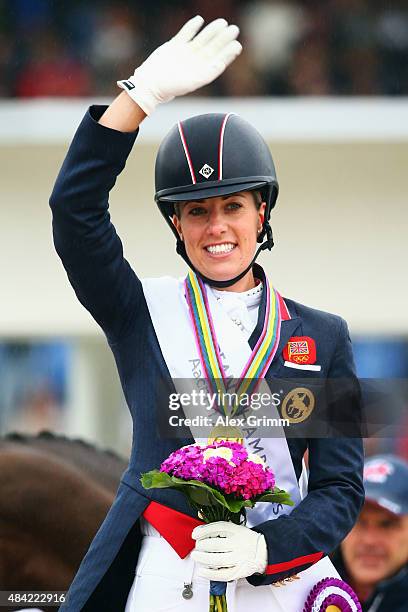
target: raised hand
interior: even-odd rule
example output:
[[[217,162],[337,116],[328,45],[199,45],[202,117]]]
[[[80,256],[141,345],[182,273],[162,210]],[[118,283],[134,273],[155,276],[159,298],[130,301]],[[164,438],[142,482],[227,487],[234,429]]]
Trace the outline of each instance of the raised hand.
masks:
[[[188,21],[173,38],[156,49],[135,71],[133,76],[126,80],[118,81],[118,85],[125,90],[147,115],[150,115],[159,103],[167,102],[178,96],[184,95],[210,83],[218,77],[225,69],[242,51],[242,45],[236,40],[240,29],[234,25],[228,25],[227,20],[219,18],[215,20],[202,29],[204,21],[202,17],[196,16]]]

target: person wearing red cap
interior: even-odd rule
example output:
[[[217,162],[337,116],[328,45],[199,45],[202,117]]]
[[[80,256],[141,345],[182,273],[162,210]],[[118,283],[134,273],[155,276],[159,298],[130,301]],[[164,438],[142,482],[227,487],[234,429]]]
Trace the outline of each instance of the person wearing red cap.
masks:
[[[359,597],[364,612],[406,612],[408,608],[408,463],[394,456],[386,455],[377,455],[366,460],[364,469],[365,503],[356,524],[341,545],[340,549],[333,559],[342,577],[350,583]]]

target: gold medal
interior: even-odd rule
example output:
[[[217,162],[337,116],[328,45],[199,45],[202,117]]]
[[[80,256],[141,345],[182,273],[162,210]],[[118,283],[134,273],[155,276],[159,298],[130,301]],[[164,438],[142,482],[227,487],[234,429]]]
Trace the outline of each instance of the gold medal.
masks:
[[[242,445],[244,444],[244,435],[242,431],[238,428],[233,426],[219,425],[213,428],[207,441],[207,444],[211,444],[216,441],[223,441],[236,442]]]

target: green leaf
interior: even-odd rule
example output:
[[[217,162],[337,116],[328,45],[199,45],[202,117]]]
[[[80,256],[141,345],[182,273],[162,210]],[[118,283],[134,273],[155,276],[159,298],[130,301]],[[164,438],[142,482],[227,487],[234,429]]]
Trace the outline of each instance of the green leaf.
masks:
[[[215,500],[211,493],[200,487],[194,487],[192,484],[187,487],[182,489],[191,501],[200,506],[208,506],[215,505]]]
[[[250,499],[246,500],[245,500],[243,504],[243,507],[253,508],[254,507],[256,502]]]
[[[143,474],[140,479],[144,488],[174,488],[184,493],[195,505],[202,506],[215,506],[220,505],[226,508],[233,513],[239,513],[245,507],[252,508],[257,501],[276,503],[293,506],[294,504],[290,497],[289,493],[276,487],[268,491],[252,500],[242,500],[236,499],[229,495],[226,496],[216,489],[198,480],[184,480],[160,471],[156,469]]]
[[[167,473],[156,470],[152,470],[152,471],[142,474],[141,481],[143,487],[147,489],[154,488],[165,488],[174,486],[171,477]]]
[[[198,480],[189,480],[187,481],[157,470],[152,471],[142,474],[141,481],[144,488],[174,488],[182,492],[193,502],[198,505],[206,506],[211,505],[215,506],[220,505],[225,507],[231,512],[239,512],[245,504],[245,500],[238,500],[230,498],[226,498],[220,491]]]
[[[256,498],[256,502],[260,501],[264,502],[279,503],[286,505],[293,506],[294,502],[292,501],[289,493],[283,490],[275,488],[273,491],[265,493],[261,495]]]
[[[226,497],[218,490],[200,481],[196,480],[184,481],[173,476],[172,479],[178,486],[182,487],[187,496],[194,501],[196,498],[200,498],[208,500],[204,505],[222,505],[232,512],[239,512],[243,505],[243,501],[230,499]],[[201,489],[202,491],[201,496],[197,489]]]

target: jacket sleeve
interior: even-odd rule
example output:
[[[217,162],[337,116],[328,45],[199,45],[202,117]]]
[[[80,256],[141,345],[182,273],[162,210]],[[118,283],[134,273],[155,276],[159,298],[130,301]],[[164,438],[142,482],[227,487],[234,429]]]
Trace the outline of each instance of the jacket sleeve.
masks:
[[[102,328],[111,342],[117,340],[129,327],[143,294],[141,284],[123,255],[122,244],[110,220],[108,209],[108,197],[118,175],[123,169],[138,132],[124,133],[104,127],[97,122],[107,107],[93,106],[86,113],[73,139],[56,181],[50,200],[53,219],[53,234],[55,247],[79,300]]]
[[[308,494],[290,514],[262,523],[252,529],[265,535],[268,551],[268,563],[265,574],[249,576],[248,581],[255,586],[269,584],[282,580],[306,569],[334,550],[354,525],[364,500],[364,493],[362,477],[364,457],[361,437],[340,436],[333,435],[329,438],[312,438],[308,439],[309,457],[309,472]],[[345,321],[337,317],[339,324],[338,338],[328,374],[330,380],[339,379],[347,381],[349,390],[354,389],[355,397],[348,396],[347,401],[359,409],[359,386],[356,377],[350,339]]]

